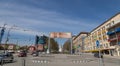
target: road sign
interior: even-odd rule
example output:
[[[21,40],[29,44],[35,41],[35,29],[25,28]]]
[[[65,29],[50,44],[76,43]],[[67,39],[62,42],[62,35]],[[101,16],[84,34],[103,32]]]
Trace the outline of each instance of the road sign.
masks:
[[[98,39],[96,42],[96,45],[99,49],[99,58],[100,56],[99,61],[99,66],[104,66],[104,63],[101,56],[100,47],[100,43]]]
[[[96,46],[99,47],[100,45],[100,43],[97,39],[96,44]]]

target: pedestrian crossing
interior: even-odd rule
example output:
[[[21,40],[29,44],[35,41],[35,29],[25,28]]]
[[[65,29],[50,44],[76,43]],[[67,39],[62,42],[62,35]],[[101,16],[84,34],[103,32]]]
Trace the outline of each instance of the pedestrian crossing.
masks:
[[[72,60],[72,63],[87,63],[92,61],[94,60]],[[52,61],[48,60],[32,60],[33,63],[50,63]]]
[[[72,63],[87,63],[92,61],[94,60],[72,60]]]
[[[32,60],[33,63],[50,63],[50,60]]]

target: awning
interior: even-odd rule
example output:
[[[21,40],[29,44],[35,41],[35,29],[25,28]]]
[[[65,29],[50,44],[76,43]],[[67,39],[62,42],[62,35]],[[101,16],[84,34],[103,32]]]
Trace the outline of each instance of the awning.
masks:
[[[82,52],[98,52],[100,50],[97,49],[95,50],[86,50]],[[115,49],[114,47],[110,47],[112,48],[101,49],[100,51],[106,50]]]
[[[83,51],[86,52],[98,52],[100,50],[85,50],[87,51]]]

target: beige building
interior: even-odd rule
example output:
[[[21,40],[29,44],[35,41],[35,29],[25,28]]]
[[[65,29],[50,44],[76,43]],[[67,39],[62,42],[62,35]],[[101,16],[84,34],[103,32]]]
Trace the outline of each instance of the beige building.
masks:
[[[75,49],[75,53],[82,52],[84,49],[84,39],[88,34],[88,32],[80,32],[73,40],[74,47]]]
[[[113,28],[112,26],[118,25],[118,23],[120,23],[120,13],[119,13],[115,15],[100,25],[91,31],[88,36],[85,37],[84,42],[84,51],[87,52],[98,52],[98,46],[97,48],[96,43],[97,39],[100,43],[100,49],[102,53],[106,54],[115,55],[119,55],[119,53],[117,49],[115,54],[115,52],[116,51],[112,52],[110,51],[114,49],[114,50],[117,48],[115,47],[119,47],[118,42],[119,42],[117,38],[117,42],[112,42],[112,44],[109,40],[108,42],[108,38],[110,40],[109,38],[111,38],[110,34],[109,36],[109,31],[112,31],[109,29],[113,29],[111,28],[115,29],[115,27]],[[76,46],[78,43],[77,42],[78,40],[81,44],[81,40],[78,39],[79,35],[78,35],[75,40],[72,41],[76,43],[72,43]],[[120,26],[116,26],[118,27]]]
[[[113,24],[112,26],[110,22],[108,29],[107,27],[107,31],[108,30],[107,34],[109,37],[108,41],[110,42],[110,46],[115,47],[109,51],[112,53],[110,54],[114,56],[115,55],[120,56],[120,15],[119,13],[116,17],[116,18],[113,19]],[[114,22],[114,20],[115,20],[115,21]]]

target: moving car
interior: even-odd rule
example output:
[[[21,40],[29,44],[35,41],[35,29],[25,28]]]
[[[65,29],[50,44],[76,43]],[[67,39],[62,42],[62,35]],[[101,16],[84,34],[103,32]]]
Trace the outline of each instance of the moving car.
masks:
[[[18,57],[26,57],[27,55],[28,54],[24,51],[20,51],[22,52],[19,52]]]
[[[8,53],[1,53],[0,56],[0,63],[4,62],[2,63],[7,62],[9,62],[7,61],[12,62],[13,62],[14,58],[12,53],[6,52]]]

